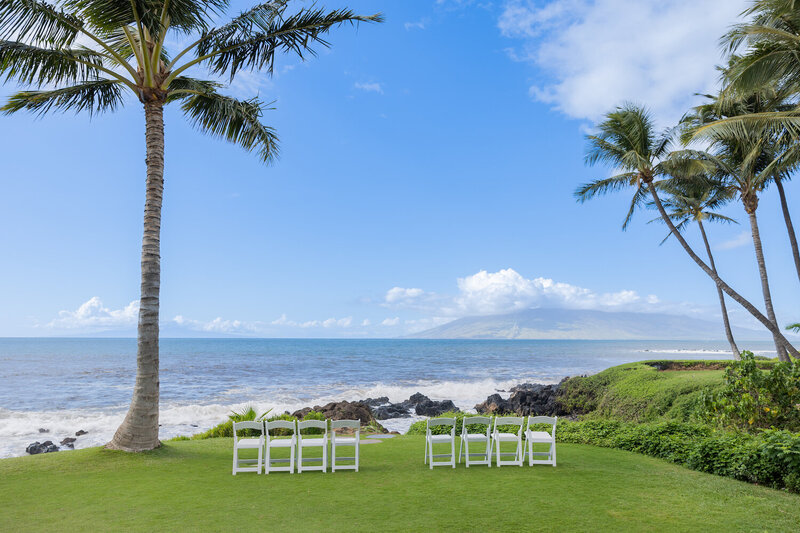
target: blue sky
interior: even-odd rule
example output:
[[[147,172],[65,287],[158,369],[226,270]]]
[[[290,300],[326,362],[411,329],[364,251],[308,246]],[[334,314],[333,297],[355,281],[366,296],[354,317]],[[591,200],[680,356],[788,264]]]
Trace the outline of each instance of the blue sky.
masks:
[[[338,29],[331,34],[332,48],[301,64],[295,57],[280,57],[273,80],[248,72],[229,91],[237,96],[277,100],[264,120],[278,129],[282,157],[269,168],[238,148],[191,130],[176,107],[166,112],[166,162],[162,244],[162,320],[165,334],[182,336],[228,334],[265,336],[388,337],[422,329],[462,316],[497,313],[535,306],[657,311],[715,317],[717,302],[713,285],[673,242],[658,246],[666,231],[643,212],[627,232],[619,231],[628,198],[623,194],[580,205],[571,196],[577,184],[609,173],[609,169],[584,167],[585,134],[603,113],[626,99],[648,104],[663,126],[671,125],[694,101],[693,92],[713,90],[720,54],[716,40],[744,7],[745,2],[668,0],[655,7],[633,0],[472,1],[464,0],[325,2],[331,8],[348,5],[363,13],[384,12],[385,24]],[[0,336],[133,334],[135,330],[144,185],[144,123],[140,105],[132,99],[123,111],[93,118],[69,115],[1,117],[3,195],[0,199]],[[766,192],[759,211],[768,267],[780,322],[796,320],[799,293],[775,192]],[[709,228],[722,276],[757,304],[761,300],[753,252],[741,226]],[[794,182],[786,187],[792,207],[800,191]],[[746,223],[740,206],[733,204],[726,212]],[[735,310],[735,322],[747,325],[749,317]]]

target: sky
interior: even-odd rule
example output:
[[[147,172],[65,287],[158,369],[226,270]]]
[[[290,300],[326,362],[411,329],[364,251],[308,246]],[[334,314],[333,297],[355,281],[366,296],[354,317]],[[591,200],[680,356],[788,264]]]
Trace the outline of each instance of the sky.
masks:
[[[348,6],[361,13],[383,12],[386,23],[337,28],[330,36],[332,47],[303,62],[292,56],[278,57],[274,77],[245,71],[226,91],[237,97],[275,101],[263,120],[276,128],[281,140],[280,158],[268,167],[241,149],[193,130],[177,108],[167,108],[165,190],[163,211],[161,319],[164,336],[393,337],[426,329],[463,316],[498,314],[535,306],[674,313],[713,319],[719,316],[715,287],[672,239],[659,247],[666,231],[651,212],[638,213],[628,231],[620,231],[630,195],[622,193],[579,205],[572,195],[578,184],[609,175],[612,169],[584,166],[585,136],[601,116],[626,100],[648,105],[661,127],[670,126],[718,82],[715,67],[723,58],[717,41],[748,3],[741,0],[539,0],[353,0],[346,2],[319,2],[330,9]],[[0,336],[135,335],[145,173],[143,110],[132,97],[121,111],[99,116],[52,115],[39,119],[23,114],[0,118],[3,193],[0,204]],[[800,294],[776,193],[769,189],[762,197],[759,216],[776,311],[781,324],[800,320],[796,303]],[[749,230],[741,206],[733,203],[724,211],[742,224],[708,228],[721,276],[752,301],[763,305]],[[797,182],[786,185],[793,216],[800,222]],[[734,323],[752,326],[751,318],[731,304]],[[692,245],[700,246],[694,227],[687,234]],[[15,88],[0,88],[3,99]],[[233,2],[239,10],[252,2]]]

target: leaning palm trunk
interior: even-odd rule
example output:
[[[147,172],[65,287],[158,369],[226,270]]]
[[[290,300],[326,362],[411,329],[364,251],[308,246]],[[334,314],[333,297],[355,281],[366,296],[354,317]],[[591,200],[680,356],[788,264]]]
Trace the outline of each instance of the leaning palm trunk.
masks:
[[[798,246],[796,235],[790,215],[784,189],[782,184],[782,180],[778,178],[775,181],[779,194],[781,206],[791,246],[794,261],[799,281],[800,279],[800,253]]]
[[[724,295],[722,289],[717,285],[716,289],[717,289],[726,336],[731,348],[734,358],[738,360],[741,358],[740,353],[734,339],[731,328]],[[707,253],[711,270],[718,275],[711,249],[708,240],[702,221],[699,218],[697,221]]]
[[[727,294],[735,301],[744,307],[747,311],[767,328],[776,338],[780,340],[792,356],[800,359],[800,352],[790,344],[783,335],[779,328],[758,310],[755,306],[734,290],[717,275],[692,249],[672,222],[663,206],[658,195],[655,185],[651,179],[647,183],[655,204],[662,218],[672,233],[687,253],[704,272]]]
[[[745,200],[745,207],[749,217],[753,242],[759,271],[762,290],[767,316],[778,330],[777,322],[772,302],[764,256],[756,214],[757,201],[750,199],[750,201]],[[781,361],[787,361],[788,359],[784,345],[780,338],[773,333],[776,348],[778,356]]]
[[[128,413],[107,447],[129,451],[140,451],[152,449],[159,446],[158,434],[159,420],[159,320],[160,264],[160,234],[163,187],[164,147],[163,103],[159,101],[149,101],[145,103],[147,165],[146,196],[141,264],[141,292],[138,331],[137,354],[137,373],[133,397]]]

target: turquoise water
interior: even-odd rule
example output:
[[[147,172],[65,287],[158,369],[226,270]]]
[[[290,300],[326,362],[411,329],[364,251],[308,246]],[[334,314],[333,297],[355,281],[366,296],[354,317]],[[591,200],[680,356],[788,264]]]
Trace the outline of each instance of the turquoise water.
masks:
[[[279,412],[335,400],[388,396],[391,401],[402,401],[418,390],[434,399],[450,399],[466,410],[495,392],[525,381],[555,382],[568,375],[590,374],[620,363],[653,358],[729,358],[725,342],[670,341],[527,341],[248,339],[162,339],[161,344],[161,438],[196,432],[221,421],[229,411],[249,404]],[[45,437],[54,440],[83,429],[91,432],[77,442],[78,447],[99,444],[108,440],[121,419],[129,401],[134,380],[136,343],[135,339],[6,339],[0,339],[0,456],[21,455],[27,443],[44,438],[37,433],[40,426],[52,431]],[[769,342],[741,343],[755,351],[769,352]],[[389,428],[403,429],[409,422],[408,418],[386,422]]]

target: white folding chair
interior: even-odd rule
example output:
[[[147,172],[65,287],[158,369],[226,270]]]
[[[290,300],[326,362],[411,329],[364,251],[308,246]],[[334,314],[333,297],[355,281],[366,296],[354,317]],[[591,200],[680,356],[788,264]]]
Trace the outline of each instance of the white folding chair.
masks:
[[[305,471],[320,471],[325,472],[327,468],[327,451],[328,445],[327,424],[327,420],[307,420],[298,422],[298,450],[297,469],[298,473]],[[306,461],[321,461],[321,466],[305,466],[303,463],[303,448],[320,447],[322,451],[322,458],[307,458]],[[302,431],[309,428],[316,428],[324,430],[322,436],[303,436]]]
[[[264,444],[264,426],[263,422],[249,421],[233,422],[233,467],[232,474],[235,475],[239,472],[251,472],[260,473],[262,464],[262,455]],[[257,450],[257,459],[239,459],[239,450],[250,449]],[[247,429],[257,430],[259,434],[257,438],[249,437],[239,438],[238,432]],[[257,466],[241,466],[240,463],[250,464],[255,462]]]
[[[524,450],[522,440],[523,427],[525,422],[523,417],[496,417],[494,423],[494,428],[492,434],[492,444],[493,448],[496,453],[496,466],[509,465],[522,466]],[[505,442],[517,443],[515,452],[501,452],[501,444]],[[519,430],[515,433],[506,431],[500,431],[500,426],[519,426]],[[501,459],[503,456],[508,457],[510,456],[514,458],[510,460]]]
[[[472,417],[463,417],[463,422],[459,448],[458,461],[460,464],[463,450],[465,451],[465,460],[467,469],[471,465],[484,465],[491,466],[491,429],[492,423],[491,418],[482,416],[476,416]],[[469,433],[468,425],[483,425],[487,428],[485,432],[473,433]],[[469,444],[479,445],[483,451],[478,453],[470,453]],[[471,459],[471,456],[476,456],[483,457],[483,459]]]
[[[555,437],[557,421],[557,417],[539,416],[534,417],[529,417],[525,434],[529,466],[536,464],[550,464],[555,467],[556,465],[556,446]],[[535,431],[530,427],[537,424],[547,424],[551,426],[551,431]],[[538,443],[545,444],[549,444],[549,448],[547,452],[535,452],[533,446]],[[534,460],[534,456],[545,456],[547,459],[542,459]]]
[[[297,439],[296,422],[284,420],[266,421],[266,454],[264,464],[264,471],[266,475],[272,472],[287,471],[294,474],[295,460],[295,451]],[[272,448],[289,448],[289,459],[272,458]],[[269,431],[278,429],[289,429],[291,432],[289,438],[278,438],[272,435]],[[272,466],[276,463],[285,463],[288,462],[290,466]]]
[[[432,470],[434,466],[449,466],[456,467],[455,456],[455,418],[435,418],[426,420],[425,462],[429,465]],[[433,451],[434,444],[448,444],[449,442],[451,449],[451,454],[434,454]],[[431,428],[439,426],[449,426],[451,431],[447,434],[433,434]],[[449,457],[450,461],[433,461],[438,457]]]
[[[360,429],[361,425],[360,420],[331,420],[331,471],[350,469],[358,472],[359,464]],[[337,465],[337,447],[352,446],[354,449],[354,457],[339,457],[339,460],[348,461],[354,461],[354,465]],[[336,429],[350,429],[355,430],[354,436],[337,436]]]

